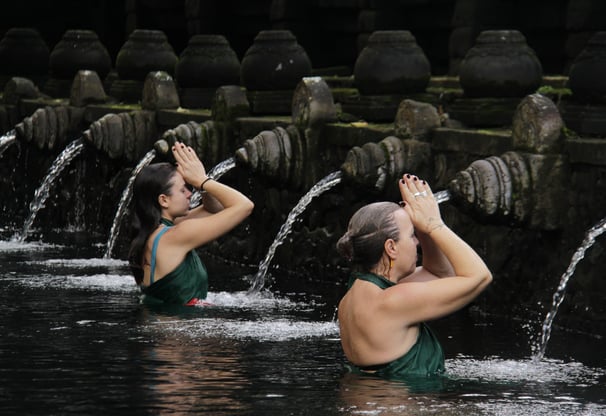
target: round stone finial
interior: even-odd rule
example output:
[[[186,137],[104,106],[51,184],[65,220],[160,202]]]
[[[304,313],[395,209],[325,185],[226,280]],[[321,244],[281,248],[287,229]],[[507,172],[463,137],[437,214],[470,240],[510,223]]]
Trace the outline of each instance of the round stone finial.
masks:
[[[50,52],[48,47],[36,29],[30,28],[10,28],[0,42],[0,62],[2,62],[0,69],[0,87],[2,87],[11,77],[16,76],[30,79],[39,86],[48,74]]]
[[[105,78],[111,69],[111,59],[107,50],[99,40],[97,35],[94,31],[88,30],[67,30],[64,34],[62,38],[53,49],[50,55],[50,73],[51,77],[59,79],[71,79],[81,70],[91,70],[96,72],[101,79]]]
[[[416,40],[410,31],[399,30],[391,31],[377,31],[371,34],[366,45],[357,58],[354,69],[354,82],[361,94],[370,95],[393,94],[401,94],[423,92],[427,86],[431,75],[430,63],[422,49],[417,45]]]
[[[573,94],[574,100],[592,103],[598,103],[602,104],[606,103],[606,79],[603,77],[606,70],[606,31],[601,31],[594,34],[590,39],[584,48],[575,59],[572,64],[569,73],[569,86]]]
[[[191,37],[187,46],[180,55],[175,71],[177,83],[182,88],[218,87],[224,85],[235,85],[240,83],[240,63],[236,54],[223,35],[196,35]]]
[[[133,80],[144,81],[148,73],[154,71],[162,71],[166,72],[172,76],[178,59],[172,47],[168,42],[165,33],[159,30],[148,30],[138,29],[133,31],[118,53],[116,60],[116,69],[120,78],[126,80]]]
[[[476,44],[468,51],[459,68],[459,78],[462,89],[467,97],[521,97],[534,92],[542,83],[542,66],[535,53],[526,43],[526,39],[522,33],[516,30],[488,30],[480,33],[476,40]]]
[[[304,49],[298,44],[295,36],[289,30],[268,30],[259,32],[255,39],[253,44],[246,52],[241,64],[241,76],[242,84],[249,90],[267,91],[276,90],[294,90],[301,78],[311,75],[312,66],[308,56]]]

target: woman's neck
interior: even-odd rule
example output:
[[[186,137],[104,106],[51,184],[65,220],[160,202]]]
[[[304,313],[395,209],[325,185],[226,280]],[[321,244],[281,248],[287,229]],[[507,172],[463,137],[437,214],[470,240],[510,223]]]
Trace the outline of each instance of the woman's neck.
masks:
[[[370,273],[374,274],[383,278],[387,280],[391,281],[390,276],[389,278],[389,273],[385,274],[383,269],[383,272],[380,271],[379,268],[375,268],[370,270]]]
[[[173,226],[174,224],[174,222],[170,219],[165,217],[161,217],[160,223],[165,225],[168,226]]]

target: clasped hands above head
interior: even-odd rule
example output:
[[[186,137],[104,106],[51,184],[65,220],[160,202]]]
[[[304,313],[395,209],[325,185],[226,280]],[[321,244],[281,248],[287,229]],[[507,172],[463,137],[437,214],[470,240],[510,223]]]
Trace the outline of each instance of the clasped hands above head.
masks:
[[[400,189],[401,195],[403,200],[401,204],[409,215],[415,228],[420,231],[429,234],[433,231],[443,226],[438,204],[433,195],[431,188],[427,182],[418,178],[417,176],[409,174],[404,174],[398,185]]]
[[[194,149],[176,140],[172,148],[176,163],[178,172],[182,175],[186,182],[200,189],[202,183],[206,182],[208,178],[203,164],[194,150]]]

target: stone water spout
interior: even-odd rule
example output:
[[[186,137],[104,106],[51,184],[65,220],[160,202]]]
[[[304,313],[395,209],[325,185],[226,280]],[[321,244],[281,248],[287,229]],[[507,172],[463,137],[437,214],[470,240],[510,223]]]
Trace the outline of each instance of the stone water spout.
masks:
[[[304,147],[299,131],[294,125],[290,125],[285,128],[277,127],[271,130],[264,130],[254,137],[245,141],[242,147],[235,152],[237,161],[248,167],[254,172],[276,180],[282,184],[288,184],[298,189],[303,181]]]
[[[167,130],[162,134],[162,138],[166,145],[166,152],[160,151],[160,154],[167,155],[174,141],[179,141],[187,145],[192,147],[205,163],[216,163],[220,156],[220,146],[218,132],[215,126],[215,122],[210,120],[200,123],[194,121],[190,121]],[[164,149],[164,144],[161,148]]]
[[[242,146],[236,151],[236,160],[254,171],[294,188],[299,188],[306,184],[310,186],[317,182],[319,174],[316,160],[320,160],[321,149],[319,136],[324,125],[336,120],[336,110],[331,90],[321,77],[303,77],[295,89],[292,101],[292,123],[284,127],[279,126],[271,130],[264,130],[254,137],[246,140]]]
[[[514,224],[527,226],[534,229],[554,230],[560,228],[563,216],[563,205],[561,201],[569,174],[567,159],[557,152],[561,146],[563,122],[553,102],[540,94],[533,94],[526,97],[519,105],[514,116],[512,130],[513,145],[516,150],[474,161],[465,169],[457,173],[449,185],[453,202],[485,218],[490,217],[500,218]]]
[[[150,149],[153,144],[151,141],[156,135],[157,128],[155,118],[155,111],[140,110],[124,113],[116,114],[112,113],[108,114],[93,122],[83,135],[86,140],[91,143],[98,149],[104,151],[112,159],[124,158],[131,161],[137,161]]]
[[[538,157],[532,154],[512,151],[501,155],[475,161],[466,169],[457,173],[449,185],[453,202],[485,218],[490,217],[500,218],[508,222],[519,225],[525,225],[531,228],[550,230],[560,228],[562,216],[560,197],[563,193],[564,179],[566,171],[563,161],[557,157]]]
[[[361,185],[379,192],[392,184],[406,172],[412,172],[423,177],[429,177],[434,168],[431,159],[431,146],[429,140],[431,129],[441,126],[441,118],[437,110],[433,105],[409,99],[405,99],[400,102],[394,122],[396,136],[389,136],[377,143],[373,142],[366,143],[362,146],[356,146],[349,150],[341,167],[345,180]]]
[[[18,138],[27,142],[34,142],[39,149],[53,149],[56,147],[60,147],[65,143],[68,132],[76,131],[82,119],[82,112],[73,107],[63,106],[57,106],[55,107],[48,106],[37,109],[31,116],[26,118],[15,126],[16,133]]]
[[[428,143],[410,139],[401,139],[395,136],[389,136],[377,143],[371,142],[365,144],[361,147],[356,146],[349,151],[344,162],[341,167],[345,180],[361,185],[379,192],[394,184],[407,170],[423,177],[428,177],[431,167],[430,162],[431,150]]]
[[[69,105],[46,106],[35,110],[31,116],[26,117],[20,122],[15,125],[17,138],[28,143],[34,143],[40,150],[45,149],[51,150],[64,145],[70,135],[80,134],[84,122],[85,104],[103,102],[106,97],[98,75],[93,71],[83,70],[77,72],[73,79]],[[4,101],[17,105],[24,98],[40,98],[40,93],[31,80],[14,76],[6,85],[4,92]]]

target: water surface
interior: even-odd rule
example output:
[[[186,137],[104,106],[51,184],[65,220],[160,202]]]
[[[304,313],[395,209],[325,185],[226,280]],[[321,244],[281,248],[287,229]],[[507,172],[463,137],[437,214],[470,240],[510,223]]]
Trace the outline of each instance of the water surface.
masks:
[[[238,289],[250,276],[211,276],[210,307],[150,309],[138,304],[138,292],[124,260],[102,259],[103,243],[88,244],[64,234],[54,242],[0,242],[0,299],[3,309],[0,320],[0,404],[3,414],[131,414],[295,415],[593,415],[606,414],[604,339],[554,326],[546,359],[536,361],[531,358],[530,340],[541,323],[513,317],[503,318],[472,308],[431,324],[446,351],[449,379],[439,391],[421,391],[403,383],[344,374],[337,324],[333,320],[339,290],[323,290],[324,285],[308,285],[318,291],[276,290],[251,293]]]

